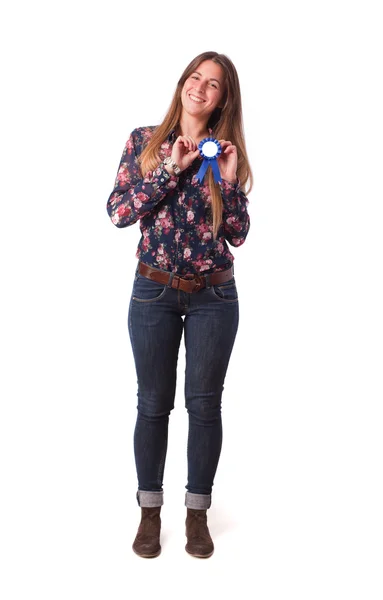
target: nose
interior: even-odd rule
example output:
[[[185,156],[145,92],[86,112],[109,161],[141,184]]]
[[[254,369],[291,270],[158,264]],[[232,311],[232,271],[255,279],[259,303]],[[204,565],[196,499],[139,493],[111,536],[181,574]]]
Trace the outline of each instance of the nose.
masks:
[[[196,91],[201,91],[201,93],[204,93],[205,89],[206,83],[200,82],[202,81],[197,81],[196,84],[195,89],[196,87]]]

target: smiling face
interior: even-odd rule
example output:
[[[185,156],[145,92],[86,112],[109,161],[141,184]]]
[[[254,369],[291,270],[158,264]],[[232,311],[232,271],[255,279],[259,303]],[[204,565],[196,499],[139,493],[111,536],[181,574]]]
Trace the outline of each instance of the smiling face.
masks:
[[[206,60],[199,64],[186,80],[183,86],[181,94],[181,98],[183,110],[193,117],[200,117],[207,120],[214,110],[219,105],[224,93],[224,72],[221,66],[210,60]]]

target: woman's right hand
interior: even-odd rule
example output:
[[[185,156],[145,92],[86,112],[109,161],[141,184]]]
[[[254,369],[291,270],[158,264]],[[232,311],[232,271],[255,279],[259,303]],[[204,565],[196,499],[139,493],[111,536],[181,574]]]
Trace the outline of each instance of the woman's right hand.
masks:
[[[199,154],[199,150],[197,144],[191,136],[185,135],[183,136],[179,136],[174,143],[171,156],[172,160],[177,164],[181,171],[185,170],[196,159]]]

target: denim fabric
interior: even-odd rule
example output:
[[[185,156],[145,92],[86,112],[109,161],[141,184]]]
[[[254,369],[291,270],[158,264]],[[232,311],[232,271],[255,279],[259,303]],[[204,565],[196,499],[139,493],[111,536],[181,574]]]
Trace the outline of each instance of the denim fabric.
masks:
[[[167,448],[169,415],[174,406],[178,353],[183,332],[186,352],[185,401],[189,424],[187,450],[187,480],[186,507],[210,507],[212,488],[221,450],[222,438],[221,401],[225,378],[239,323],[239,307],[235,277],[224,283],[206,287],[195,293],[189,293],[169,287],[174,274],[169,272],[169,282],[165,285],[139,275],[137,265],[129,307],[128,326],[136,368],[138,389],[137,418],[134,434],[134,449],[138,481],[138,491],[137,498],[141,506],[151,506],[160,501],[158,493],[163,491],[163,479]],[[139,492],[155,492],[144,495]]]
[[[185,506],[192,509],[203,510],[210,508],[211,504],[211,495],[207,495],[195,494],[187,491],[185,495]]]
[[[163,491],[144,491],[138,490],[136,496],[137,501],[139,506],[146,507],[158,507],[163,505]]]

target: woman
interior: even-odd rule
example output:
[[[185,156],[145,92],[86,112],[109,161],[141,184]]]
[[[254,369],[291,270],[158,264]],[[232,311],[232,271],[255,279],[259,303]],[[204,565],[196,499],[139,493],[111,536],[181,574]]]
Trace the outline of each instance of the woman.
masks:
[[[234,65],[226,55],[206,51],[191,61],[180,78],[170,107],[162,125],[136,128],[131,134],[124,148],[113,191],[107,201],[107,211],[113,223],[120,228],[140,222],[141,237],[136,254],[138,258],[128,316],[128,324],[138,381],[138,410],[134,438],[134,448],[138,482],[137,500],[141,510],[141,519],[132,549],[141,557],[155,557],[160,553],[160,512],[163,501],[163,477],[167,447],[169,415],[174,406],[178,352],[183,331],[186,346],[185,400],[189,422],[187,453],[188,469],[185,504],[187,508],[186,520],[187,552],[200,558],[212,556],[214,546],[207,524],[207,510],[211,504],[211,493],[222,445],[221,400],[224,381],[238,327],[239,313],[237,291],[233,268],[234,257],[226,244],[238,247],[244,243],[250,227],[244,183],[253,181],[244,141],[239,80]],[[221,182],[209,168],[202,182],[197,176],[203,160],[197,145],[207,137],[218,139],[222,151],[217,158]]]

